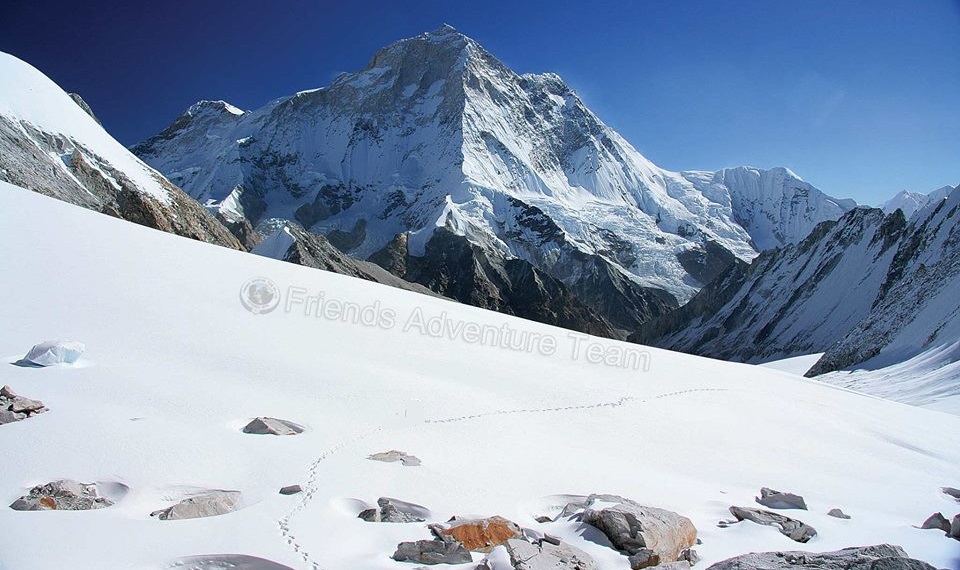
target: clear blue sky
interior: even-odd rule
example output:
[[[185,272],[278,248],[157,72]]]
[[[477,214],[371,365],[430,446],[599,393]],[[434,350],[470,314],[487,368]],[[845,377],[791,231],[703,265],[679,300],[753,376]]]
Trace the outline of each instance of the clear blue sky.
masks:
[[[158,132],[198,99],[222,99],[251,110],[272,99],[326,84],[340,72],[361,69],[376,50],[396,40],[449,24],[475,39],[517,72],[557,72],[604,121],[618,130],[647,157],[667,169],[714,169],[746,163],[762,167],[785,165],[828,193],[875,204],[901,189],[924,191],[960,183],[960,3],[956,0],[829,0],[551,2],[367,1],[137,1],[45,2],[41,0],[5,0],[0,27],[0,49],[30,62],[68,90],[82,93],[113,135],[129,145]]]

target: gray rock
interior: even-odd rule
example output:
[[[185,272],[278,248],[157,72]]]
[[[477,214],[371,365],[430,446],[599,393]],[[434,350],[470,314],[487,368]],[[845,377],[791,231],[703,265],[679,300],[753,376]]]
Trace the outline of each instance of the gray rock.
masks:
[[[247,434],[270,435],[297,435],[304,431],[303,427],[295,423],[285,420],[267,417],[257,417],[246,425],[242,431]]]
[[[685,560],[674,562],[661,564],[656,567],[657,570],[690,570],[691,566],[691,563]]]
[[[738,521],[747,520],[758,524],[777,527],[780,533],[797,542],[805,543],[817,534],[815,529],[801,521],[768,511],[752,508],[731,506],[729,510]]]
[[[627,558],[630,565],[631,570],[640,570],[644,568],[660,565],[660,558],[651,548],[642,548],[637,552]]]
[[[761,496],[755,498],[756,502],[767,507],[777,509],[798,509],[807,510],[807,506],[802,496],[791,493],[780,492],[769,488],[763,487],[761,490]]]
[[[95,484],[85,484],[70,480],[59,480],[32,488],[29,494],[19,498],[10,505],[10,509],[23,511],[62,510],[78,511],[105,508],[115,504],[107,498],[99,496]]]
[[[547,516],[541,516],[543,515],[539,516],[536,516],[534,520],[539,523],[548,523],[553,521],[553,519]]]
[[[800,552],[770,552],[745,554],[713,564],[706,570],[929,570],[935,570],[929,564],[909,558],[901,547],[885,544],[844,549],[837,551],[820,553]]]
[[[6,409],[0,409],[0,425],[12,423],[19,421],[28,417],[24,414],[18,414],[13,412]]]
[[[11,400],[17,396],[16,394],[9,385],[4,385],[0,390],[0,398],[5,399],[11,399]]]
[[[949,536],[956,539],[960,540],[960,514],[958,514],[953,517],[950,527],[949,532]]]
[[[386,452],[376,453],[368,456],[368,459],[377,461],[388,462],[400,462],[405,466],[419,466],[421,463],[420,459],[414,456],[408,454],[402,451],[393,450]]]
[[[959,501],[960,501],[960,490],[952,487],[941,487],[941,491]]]
[[[950,533],[951,522],[943,516],[940,512],[936,512],[928,517],[921,525],[919,528],[924,529],[937,529],[947,533]]]
[[[510,539],[503,544],[510,558],[511,564],[514,570],[596,570],[596,565],[591,557],[586,553],[570,545],[561,542],[557,544],[543,540],[533,543],[519,539]]]
[[[575,515],[581,515],[584,510],[589,506],[597,502],[624,503],[625,504],[637,504],[634,502],[618,495],[604,494],[592,494],[579,501],[573,501],[566,504],[554,520],[556,521],[566,519]]]
[[[283,495],[292,495],[300,493],[303,491],[301,485],[291,485],[289,486],[285,486],[280,489],[279,493]]]
[[[676,513],[663,509],[641,506],[630,500],[612,506],[590,505],[583,513],[582,518],[584,522],[597,528],[606,535],[615,548],[630,556],[638,554],[644,549],[651,549],[659,559],[660,563],[677,561],[683,552],[695,545],[697,538],[697,531],[691,520]]]
[[[12,413],[35,413],[45,408],[44,404],[40,401],[17,396],[13,399],[8,408]]]
[[[378,508],[367,509],[361,512],[357,517],[369,522],[398,523],[421,522],[426,521],[422,514],[429,511],[424,507],[384,497],[378,498]]]
[[[241,495],[240,491],[222,490],[214,490],[185,499],[170,507],[156,511],[150,514],[161,520],[178,520],[200,518],[222,515],[236,510],[239,506]]]
[[[413,542],[401,542],[392,557],[395,561],[406,562],[413,562],[430,565],[439,564],[458,564],[472,562],[472,557],[470,552],[457,542],[448,542],[437,539],[435,540],[420,540]]]
[[[270,560],[252,556],[236,554],[217,554],[211,555],[194,556],[179,558],[171,562],[167,567],[168,569],[211,570],[294,570],[290,567]]]
[[[832,517],[849,520],[851,517],[843,512],[840,508],[832,508],[827,514]]]

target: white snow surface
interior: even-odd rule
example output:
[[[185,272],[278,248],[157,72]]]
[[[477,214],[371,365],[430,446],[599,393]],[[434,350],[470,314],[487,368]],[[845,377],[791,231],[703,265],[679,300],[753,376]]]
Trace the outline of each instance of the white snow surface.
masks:
[[[72,141],[73,146],[82,146],[85,151],[95,154],[98,162],[103,162],[128,176],[138,189],[165,204],[170,202],[168,192],[158,180],[159,174],[140,160],[110,135],[64,91],[50,79],[29,64],[11,55],[0,52],[0,114],[17,124],[31,126],[47,135],[61,135]],[[69,157],[73,149],[65,148],[65,156]]]
[[[911,219],[915,213],[923,209],[929,205],[944,199],[948,197],[955,188],[951,186],[945,186],[926,194],[904,190],[885,202],[880,207],[887,213],[891,213],[898,209],[902,210],[907,219]]]
[[[74,341],[47,341],[34,345],[21,360],[40,366],[65,365],[75,364],[79,360],[85,349],[84,344]]]
[[[0,549],[0,567],[7,569],[158,569],[177,558],[218,553],[257,556],[300,569],[411,569],[389,558],[399,541],[429,538],[425,524],[371,524],[356,516],[383,495],[426,506],[439,521],[455,515],[502,515],[526,527],[559,536],[594,557],[602,570],[627,569],[626,557],[582,538],[577,522],[535,523],[534,516],[554,513],[570,496],[598,492],[614,493],[691,517],[702,539],[700,567],[748,551],[791,550],[821,551],[889,541],[939,568],[958,568],[958,546],[940,532],[913,528],[934,511],[956,512],[956,503],[938,491],[941,486],[960,486],[960,418],[863,395],[762,367],[730,363],[592,338],[603,351],[645,350],[648,370],[632,370],[571,357],[572,338],[563,330],[356,279],[236,252],[144,228],[0,183],[0,261],[4,265],[0,354],[11,364],[39,338],[75,338],[87,344],[86,367],[25,368],[4,364],[3,383],[46,404],[50,412],[0,428],[0,447],[8,459],[0,470],[0,503],[9,504],[33,485],[61,478],[127,485],[130,491],[113,507],[87,512],[19,512],[0,507],[5,548]],[[807,544],[794,543],[773,529],[746,522],[721,530],[729,505],[750,506],[761,485],[802,494],[811,510],[787,513],[814,526],[819,534]],[[501,327],[557,339],[555,356],[425,335],[403,327],[410,314]],[[396,311],[396,325],[365,326],[285,308],[291,286],[338,301]],[[242,490],[244,508],[221,517],[159,522],[148,515],[199,489]],[[254,276],[272,279],[285,299],[274,311],[256,316],[244,310],[238,297],[242,285]],[[241,426],[257,415],[282,418],[307,426],[307,432],[293,437],[245,436]],[[419,468],[366,460],[368,454],[399,449],[422,459]],[[302,483],[305,494],[279,496],[280,486]],[[826,516],[834,506],[852,515],[851,521]],[[56,252],[57,263],[31,264]]]
[[[786,372],[802,376],[819,360],[823,353],[816,353],[812,354],[793,357],[761,363],[760,366],[784,372]]]

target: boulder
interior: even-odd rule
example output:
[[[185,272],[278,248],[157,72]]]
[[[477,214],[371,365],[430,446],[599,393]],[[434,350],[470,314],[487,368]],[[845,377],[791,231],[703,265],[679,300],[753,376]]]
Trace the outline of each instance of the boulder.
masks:
[[[413,542],[403,542],[399,544],[392,558],[400,562],[412,562],[430,565],[439,564],[458,564],[472,562],[472,557],[469,551],[462,545],[456,542],[450,542],[436,539],[434,540],[420,540]]]
[[[0,390],[0,399],[6,399],[11,400],[18,396],[12,389],[9,385],[4,385]]]
[[[663,509],[643,506],[631,501],[612,504],[605,501],[594,501],[583,511],[582,521],[595,527],[605,534],[615,548],[629,556],[643,556],[647,549],[651,550],[650,556],[656,556],[659,563],[674,562],[684,558],[686,552],[697,543],[697,531],[691,520],[674,512]]]
[[[393,450],[386,452],[376,453],[368,456],[368,459],[377,461],[388,462],[401,462],[403,466],[419,466],[421,463],[420,459],[401,451]]]
[[[41,401],[25,398],[16,394],[10,386],[3,386],[0,390],[0,425],[11,423],[25,419],[33,415],[47,411],[47,409]]]
[[[777,491],[769,488],[763,487],[761,490],[761,496],[755,498],[756,502],[769,508],[780,509],[798,509],[807,510],[807,506],[803,498],[796,494]]]
[[[521,539],[513,538],[508,540],[503,544],[509,557],[511,565],[514,570],[595,570],[597,566],[588,554],[566,543],[541,540],[536,543],[532,543]]]
[[[941,491],[951,497],[959,501],[960,501],[960,490],[952,487],[941,487]]]
[[[960,540],[960,514],[958,514],[953,517],[950,527],[949,532],[949,536],[956,539]]]
[[[66,364],[73,364],[79,359],[85,349],[84,344],[73,341],[47,341],[34,345],[31,349],[20,362],[38,366],[46,366]]]
[[[222,490],[215,490],[187,498],[170,507],[153,512],[150,516],[154,516],[161,520],[178,520],[208,517],[226,514],[234,511],[239,507],[241,496],[240,491]]]
[[[283,487],[278,492],[283,495],[292,495],[297,494],[302,492],[303,490],[301,485],[292,485]]]
[[[18,396],[13,399],[8,408],[12,413],[20,413],[31,414],[39,411],[45,408],[43,402]]]
[[[378,508],[365,509],[357,517],[369,522],[398,523],[421,522],[425,521],[424,514],[430,511],[424,507],[384,497],[378,499]]]
[[[96,484],[85,484],[70,480],[59,480],[34,487],[30,491],[28,495],[22,496],[10,505],[10,509],[23,511],[62,510],[78,511],[98,509],[113,506],[113,502],[106,498],[98,495]]]
[[[901,547],[885,544],[871,546],[857,547],[822,553],[798,552],[775,552],[753,553],[738,556],[711,565],[705,570],[935,570],[932,566],[921,561],[909,558]]]
[[[304,431],[303,427],[295,423],[285,420],[267,417],[257,417],[248,423],[243,429],[243,433],[262,435],[297,435]]]
[[[0,408],[0,425],[12,423],[25,419],[27,417],[26,414],[18,414],[8,410]]]
[[[441,539],[445,540],[452,539],[463,545],[469,551],[486,553],[510,539],[522,537],[523,533],[520,527],[511,521],[498,516],[480,519],[460,519],[456,518],[444,525],[431,525],[431,530]]]
[[[738,521],[748,520],[758,524],[776,527],[780,533],[797,542],[805,543],[817,534],[815,529],[801,521],[768,511],[753,508],[732,506],[729,510]]]
[[[920,526],[921,529],[937,529],[947,533],[950,533],[951,522],[943,516],[940,512],[936,512],[928,517]]]
[[[832,508],[827,514],[832,517],[849,520],[851,517],[843,512],[840,508]]]

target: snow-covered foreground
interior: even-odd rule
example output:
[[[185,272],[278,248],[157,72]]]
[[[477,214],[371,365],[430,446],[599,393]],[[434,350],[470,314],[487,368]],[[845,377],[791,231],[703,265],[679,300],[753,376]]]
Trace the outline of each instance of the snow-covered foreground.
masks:
[[[535,523],[534,518],[563,503],[558,494],[614,493],[689,516],[700,530],[702,567],[741,552],[780,549],[821,551],[857,545],[891,542],[940,568],[960,567],[957,544],[939,532],[912,528],[936,510],[952,516],[958,505],[938,491],[943,485],[960,486],[960,418],[861,395],[762,367],[732,364],[659,350],[593,339],[598,349],[588,349],[563,330],[312,269],[265,259],[152,231],[0,183],[0,261],[3,265],[0,340],[0,383],[47,404],[49,412],[0,428],[0,502],[7,506],[34,485],[61,478],[122,483],[130,490],[114,507],[84,512],[19,512],[0,507],[0,569],[161,568],[176,557],[215,553],[256,555],[298,568],[350,569],[414,568],[389,559],[399,541],[430,537],[423,523],[373,524],[355,518],[362,505],[385,495],[428,506],[437,521],[456,515],[501,515],[525,526],[559,535],[594,556],[602,569],[626,569],[626,558],[603,546],[579,539],[576,523]],[[785,513],[814,526],[819,534],[807,544],[794,543],[773,529],[746,522],[718,529],[730,505],[750,506],[763,485],[804,495],[811,510]],[[171,504],[195,487],[243,491],[244,509],[204,520],[159,521],[148,514]],[[84,358],[74,367],[30,368],[11,365],[36,343],[46,339],[73,339],[87,344]],[[241,304],[240,289],[255,276],[270,279],[282,293],[279,307],[256,315]],[[266,415],[306,425],[302,435],[278,437],[241,434],[240,429],[251,417]],[[465,340],[485,325],[526,332],[530,350],[513,350]],[[373,326],[337,320],[331,300],[380,308]],[[418,468],[366,460],[369,454],[393,449],[407,451],[423,460]],[[443,315],[450,338],[419,334],[418,322]],[[319,317],[302,312],[322,291],[326,313]],[[277,489],[299,482],[307,491],[282,497]],[[831,507],[842,507],[851,521],[825,516]],[[604,351],[611,364],[589,362],[592,351]],[[262,308],[263,295],[246,305]]]

